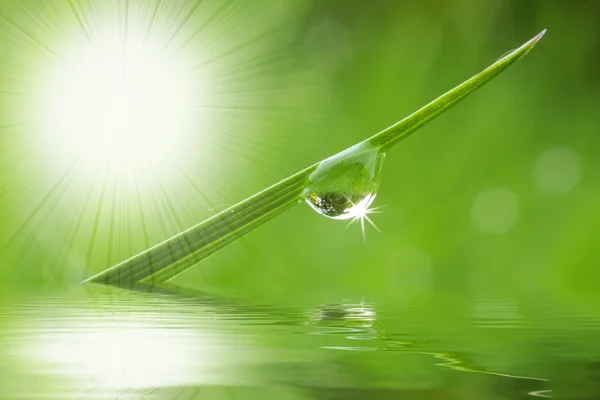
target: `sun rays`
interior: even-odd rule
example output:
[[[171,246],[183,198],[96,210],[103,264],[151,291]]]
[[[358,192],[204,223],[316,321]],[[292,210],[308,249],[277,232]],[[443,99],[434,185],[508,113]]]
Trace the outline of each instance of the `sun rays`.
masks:
[[[356,204],[352,203],[350,199],[347,200],[353,204],[352,211],[353,215],[350,221],[347,226],[348,227],[356,222],[360,222],[360,224],[363,241],[366,241],[365,220],[374,228],[379,232],[381,231],[369,216],[369,215],[381,213],[381,209],[386,205],[374,207],[370,207],[374,198],[369,201],[361,201]]]
[[[26,277],[30,268],[42,268],[47,279],[67,279],[77,282],[92,271],[102,269],[210,216],[215,205],[232,202],[248,191],[243,182],[259,169],[271,171],[278,160],[255,157],[257,147],[276,150],[290,146],[289,138],[279,135],[297,95],[313,90],[309,82],[299,80],[287,47],[293,35],[297,14],[292,2],[281,2],[281,7],[266,7],[264,1],[178,0],[169,1],[81,0],[29,2],[0,3],[0,28],[6,41],[0,67],[0,182],[5,190],[0,193],[0,232],[1,262],[9,262],[15,275]]]

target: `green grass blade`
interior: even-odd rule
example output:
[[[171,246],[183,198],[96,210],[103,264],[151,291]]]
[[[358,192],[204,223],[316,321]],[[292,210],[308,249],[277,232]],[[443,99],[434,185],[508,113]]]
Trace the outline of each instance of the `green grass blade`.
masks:
[[[198,224],[118,264],[87,280],[93,282],[111,284],[119,286],[130,286],[140,282],[153,284],[167,281],[204,258],[210,255],[286,210],[299,202],[307,177],[316,169],[318,163],[258,193]]]
[[[154,284],[167,281],[203,259],[302,201],[302,194],[310,174],[318,167],[317,163],[250,197],[212,217],[116,265],[86,280],[90,282],[109,284],[120,286],[131,286],[139,283]],[[544,30],[522,46],[500,59],[478,74],[438,98],[411,115],[366,140],[373,146],[386,150],[465,98],[522,57],[537,43],[544,34]]]
[[[385,150],[406,137],[442,113],[468,96],[528,53],[543,36],[547,30],[543,31],[514,51],[501,58],[478,74],[469,79],[458,86],[439,97],[409,116],[366,140],[374,146],[379,147]]]

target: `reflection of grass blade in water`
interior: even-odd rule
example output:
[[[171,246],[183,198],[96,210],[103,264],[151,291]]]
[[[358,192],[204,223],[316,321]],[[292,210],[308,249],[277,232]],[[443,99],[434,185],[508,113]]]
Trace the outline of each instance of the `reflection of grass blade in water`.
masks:
[[[308,182],[308,178],[320,164],[315,164],[200,223],[144,251],[88,279],[87,281],[125,286],[129,286],[138,282],[155,283],[167,281],[193,265],[249,232],[301,201],[304,189]],[[478,74],[441,96],[411,115],[368,139],[364,143],[383,152],[469,95],[526,54],[539,40],[546,31],[542,32],[516,50],[505,56]]]

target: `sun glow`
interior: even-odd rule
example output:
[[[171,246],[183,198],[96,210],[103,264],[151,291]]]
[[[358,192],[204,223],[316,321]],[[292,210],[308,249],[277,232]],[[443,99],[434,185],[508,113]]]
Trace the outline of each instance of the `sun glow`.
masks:
[[[69,164],[77,163],[81,169],[94,172],[109,167],[122,172],[145,171],[149,168],[161,168],[170,159],[181,157],[187,148],[186,139],[193,124],[189,106],[191,99],[190,83],[185,80],[184,69],[189,67],[182,58],[165,53],[164,44],[147,37],[144,30],[130,26],[126,36],[108,25],[106,29],[94,33],[89,40],[75,40],[65,51],[66,56],[58,61],[47,76],[40,95],[43,125],[42,132],[48,144],[46,149],[53,162],[64,167]]]
[[[320,75],[312,65],[300,75],[288,46],[297,38],[303,2],[235,1],[210,0],[198,1],[45,0],[8,2],[1,10],[0,26],[5,37],[0,78],[1,160],[5,175],[3,183],[0,245],[9,249],[6,257],[24,279],[43,272],[51,279],[78,281],[197,223],[223,204],[239,198],[251,185],[254,168],[278,165],[276,157],[264,157],[260,154],[283,154],[291,148],[285,136],[300,131],[293,110],[320,110],[321,89],[316,90]]]

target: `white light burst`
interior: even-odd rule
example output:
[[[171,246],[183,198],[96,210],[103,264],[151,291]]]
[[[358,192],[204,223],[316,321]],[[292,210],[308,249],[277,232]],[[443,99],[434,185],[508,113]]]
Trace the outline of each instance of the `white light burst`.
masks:
[[[382,232],[380,230],[368,215],[381,213],[380,209],[385,206],[371,207],[371,205],[375,198],[375,195],[368,195],[354,205],[349,198],[348,200],[352,205],[351,212],[348,217],[352,219],[348,225],[349,226],[358,221],[360,221],[360,223],[363,240],[365,240],[365,220],[375,228],[378,232]]]
[[[103,28],[92,33],[88,40],[82,40],[82,35],[65,47],[65,57],[57,61],[45,78],[39,100],[43,124],[42,133],[48,144],[46,153],[63,168],[75,162],[84,171],[95,172],[109,167],[121,173],[144,172],[151,168],[162,168],[169,159],[181,157],[187,147],[185,141],[193,124],[189,110],[192,99],[191,83],[185,79],[185,69],[190,67],[181,55],[165,54],[165,44],[155,38],[147,36],[144,27],[128,26],[126,37],[107,23]]]
[[[286,1],[158,0],[46,0],[6,2],[0,9],[0,27],[5,38],[0,79],[0,117],[3,182],[0,245],[11,249],[5,258],[26,278],[40,274],[60,280],[62,270],[76,274],[62,277],[72,282],[136,253],[198,222],[213,206],[239,198],[251,185],[254,165],[278,162],[271,158],[265,161],[260,152],[282,154],[289,147],[281,132],[295,122],[288,111],[307,103],[310,111],[320,109],[314,103],[313,74],[299,77],[289,48],[296,35],[305,2]]]

